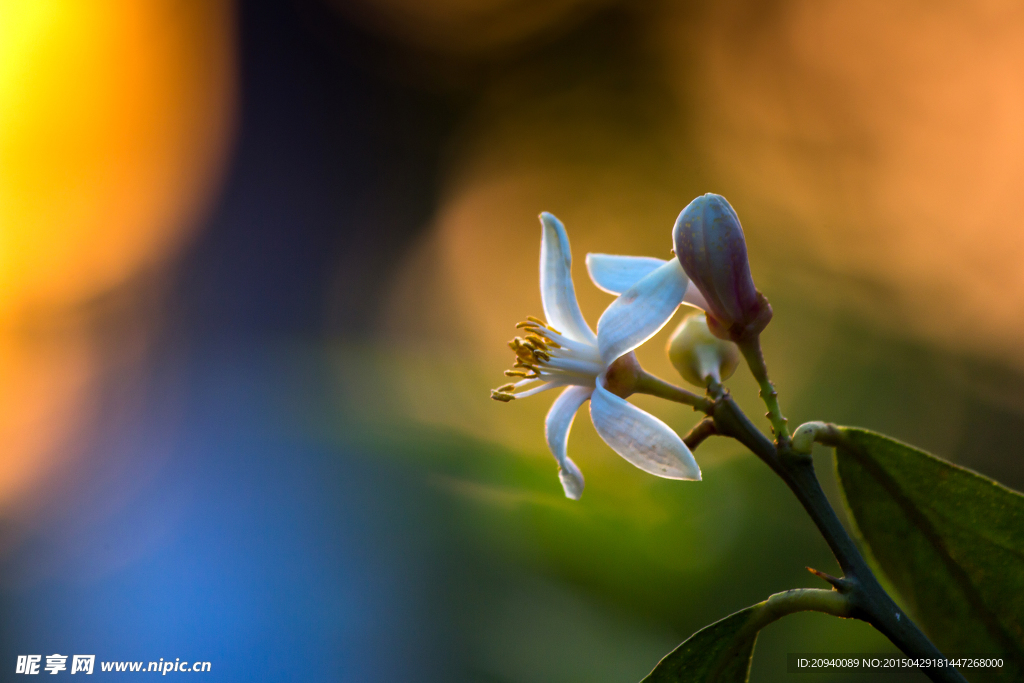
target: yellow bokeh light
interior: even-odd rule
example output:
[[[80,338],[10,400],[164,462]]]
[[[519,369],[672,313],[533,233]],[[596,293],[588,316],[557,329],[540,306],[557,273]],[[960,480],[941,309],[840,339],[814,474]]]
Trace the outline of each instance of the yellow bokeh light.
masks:
[[[146,264],[163,257],[179,233],[183,218],[194,209],[197,195],[208,187],[214,160],[220,157],[230,101],[230,15],[223,2],[72,2],[57,0],[8,0],[0,4],[0,292],[0,321],[9,321],[30,307],[71,305],[114,286]]]
[[[0,0],[0,371],[0,510],[25,496],[68,453],[67,438],[80,427],[99,385],[102,356],[114,352],[96,340],[87,315],[71,315],[75,310],[159,265],[175,252],[213,188],[225,155],[234,100],[233,15],[231,3],[221,1]]]

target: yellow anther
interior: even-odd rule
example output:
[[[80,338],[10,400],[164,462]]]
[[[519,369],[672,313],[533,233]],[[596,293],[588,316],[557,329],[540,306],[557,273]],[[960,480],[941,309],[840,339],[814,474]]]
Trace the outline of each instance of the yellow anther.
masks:
[[[505,370],[504,375],[508,377],[520,377],[525,378],[529,375],[526,371],[518,370]]]
[[[518,329],[525,328],[532,329],[536,329],[539,324],[531,321],[524,321],[517,323],[515,327]]]
[[[509,402],[515,399],[515,396],[512,394],[495,390],[491,390],[491,398],[498,401],[503,402]]]
[[[533,337],[539,337],[544,340],[545,344],[557,348],[562,348],[562,346],[556,342],[548,335],[546,330],[538,328],[534,328],[528,338]]]
[[[514,391],[515,385],[510,383],[497,388],[495,391],[512,393]]]
[[[540,350],[535,350],[533,354],[538,361],[543,362],[548,362],[551,358],[550,354]]]
[[[525,338],[532,342],[543,350],[547,351],[547,341],[543,339],[539,336],[535,334],[530,334]]]

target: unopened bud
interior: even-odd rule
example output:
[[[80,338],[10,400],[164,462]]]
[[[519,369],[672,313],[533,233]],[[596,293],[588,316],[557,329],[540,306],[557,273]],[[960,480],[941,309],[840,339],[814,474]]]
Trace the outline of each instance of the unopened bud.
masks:
[[[682,377],[693,385],[706,387],[708,378],[712,378],[719,383],[731,376],[739,364],[740,352],[736,344],[714,336],[709,329],[705,314],[695,312],[682,321],[671,337],[667,349],[670,360]]]
[[[750,272],[744,235],[737,214],[723,197],[709,193],[695,199],[680,213],[673,231],[675,251],[686,273],[707,301],[709,327],[716,336],[738,342],[760,333],[771,320],[772,310],[766,299],[754,286]]]

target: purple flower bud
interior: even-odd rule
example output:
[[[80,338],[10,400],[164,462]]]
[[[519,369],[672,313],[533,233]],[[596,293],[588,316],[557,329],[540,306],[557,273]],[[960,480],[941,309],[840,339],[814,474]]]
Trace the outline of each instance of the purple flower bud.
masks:
[[[754,286],[750,272],[744,236],[737,214],[723,197],[709,193],[695,199],[680,213],[673,231],[675,251],[686,273],[707,300],[709,329],[718,337],[736,342],[740,342],[761,332],[772,318],[772,310],[766,299]]]

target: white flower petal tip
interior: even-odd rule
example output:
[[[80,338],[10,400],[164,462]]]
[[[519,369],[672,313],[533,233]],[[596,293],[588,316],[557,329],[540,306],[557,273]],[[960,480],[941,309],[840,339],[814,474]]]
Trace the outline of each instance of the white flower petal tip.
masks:
[[[540,283],[542,303],[546,320],[551,326],[564,332],[572,340],[592,342],[597,339],[583,317],[578,305],[571,275],[571,252],[568,238],[564,227],[560,221],[550,213],[545,212],[540,214],[542,230],[540,261]]]
[[[571,386],[564,390],[554,402],[549,410],[545,422],[545,436],[549,447],[559,464],[559,477],[567,498],[578,500],[582,494],[584,486],[584,478],[578,467],[566,454],[568,436],[577,411],[586,400],[590,398],[593,390],[589,387]]]
[[[673,259],[661,265],[627,290],[606,309],[598,323],[598,347],[603,361],[608,364],[644,343],[653,336],[669,321],[684,298],[689,282],[678,259]]]
[[[580,470],[571,459],[567,457],[559,469],[558,475],[566,497],[572,500],[579,500],[582,495],[584,487],[584,479]]]
[[[664,260],[651,257],[623,256],[595,253],[589,253],[586,257],[586,265],[592,281],[600,289],[611,294],[620,295],[666,262]]]
[[[701,481],[700,469],[689,449],[678,435],[659,419],[643,411],[605,389],[600,378],[591,399],[591,415],[596,430],[603,440],[621,456],[640,469],[663,478],[694,481]]]

